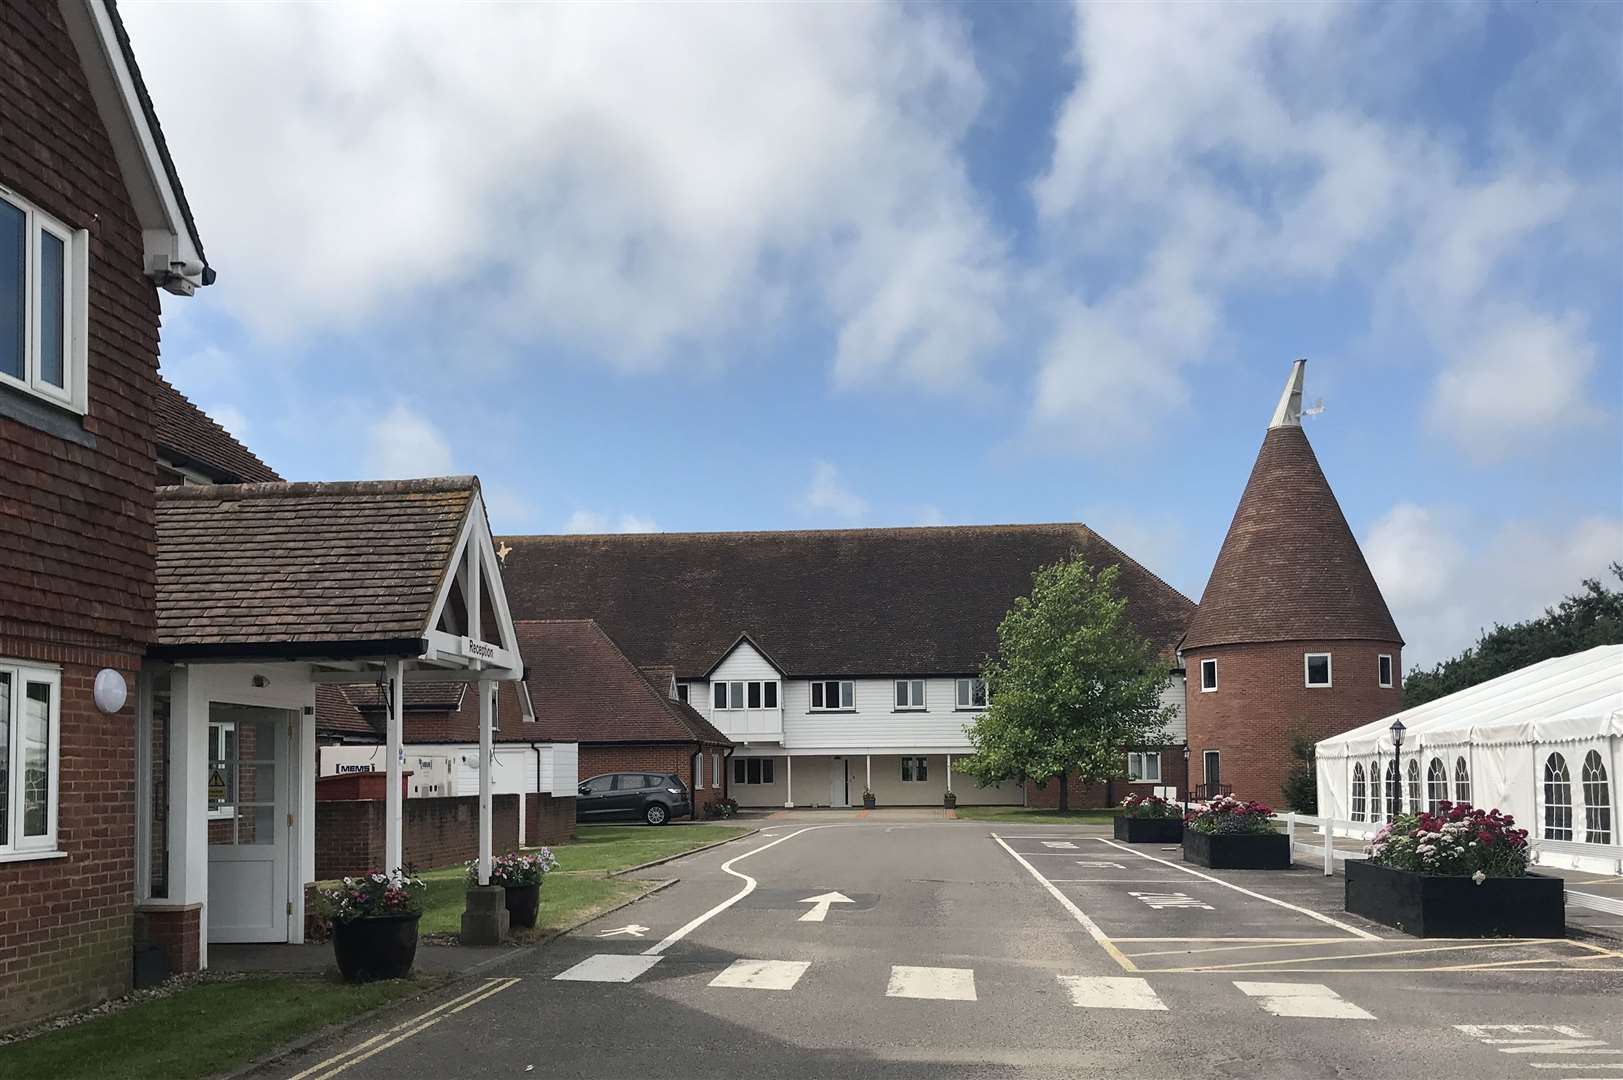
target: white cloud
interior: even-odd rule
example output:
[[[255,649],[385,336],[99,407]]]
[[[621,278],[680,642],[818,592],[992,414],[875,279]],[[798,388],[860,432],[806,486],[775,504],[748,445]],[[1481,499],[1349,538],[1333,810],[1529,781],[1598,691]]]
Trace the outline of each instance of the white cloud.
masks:
[[[646,533],[658,531],[655,521],[649,517],[629,513],[620,515],[617,521],[612,521],[610,516],[593,510],[581,509],[573,512],[565,523],[563,532],[573,534]]]
[[[1607,566],[1623,552],[1623,521],[1590,515],[1563,526],[1528,520],[1509,521],[1484,530],[1463,514],[1400,502],[1373,525],[1362,547],[1407,645],[1404,658],[1407,667],[1427,667],[1472,645],[1480,633],[1498,623],[1511,623],[1533,617],[1575,591],[1585,577],[1605,577]]]
[[[844,485],[838,467],[826,461],[814,463],[810,484],[800,500],[801,511],[811,515],[826,518],[831,517],[847,524],[859,522],[868,511],[868,502]]]
[[[970,186],[959,145],[984,95],[968,38],[951,15],[892,5],[627,6],[569,5],[450,6],[130,6],[125,14],[221,280],[211,292],[264,337],[355,327],[430,299],[461,345],[563,341],[629,370],[661,365],[688,346],[713,355],[737,334],[771,334],[784,311],[832,317],[837,333],[835,373],[842,384],[893,374],[934,387],[973,383],[981,354],[1000,339],[1009,273],[1004,243]]]
[[[454,474],[452,450],[445,437],[431,421],[403,402],[396,402],[384,416],[373,422],[367,432],[364,461],[367,476],[383,479],[400,479],[449,475]]]
[[[1154,511],[1141,508],[1099,507],[1086,510],[1078,519],[1131,558],[1197,602],[1210,566],[1197,567],[1191,564],[1191,556],[1199,549],[1191,543],[1188,529],[1183,519],[1175,513]]]

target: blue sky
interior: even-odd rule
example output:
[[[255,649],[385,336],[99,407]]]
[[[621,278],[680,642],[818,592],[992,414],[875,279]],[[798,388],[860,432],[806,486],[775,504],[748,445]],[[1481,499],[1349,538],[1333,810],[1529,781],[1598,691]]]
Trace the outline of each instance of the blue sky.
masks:
[[[1621,75],[1623,9],[1613,5],[976,5],[394,9],[126,4],[123,10],[220,281],[191,300],[166,299],[162,365],[172,379],[289,478],[307,479],[478,472],[498,531],[698,530],[1084,520],[1197,599],[1292,358],[1309,357],[1307,398],[1325,401],[1308,432],[1409,642],[1409,661],[1432,661],[1467,644],[1484,624],[1530,616],[1623,553]]]

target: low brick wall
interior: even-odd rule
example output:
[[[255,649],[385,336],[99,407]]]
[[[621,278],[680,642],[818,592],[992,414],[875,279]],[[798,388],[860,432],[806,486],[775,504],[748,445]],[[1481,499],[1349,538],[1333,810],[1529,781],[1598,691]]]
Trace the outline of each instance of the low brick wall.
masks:
[[[546,794],[530,794],[525,796],[526,821],[525,828],[525,841],[528,846],[559,845],[570,842],[574,839],[576,820],[576,800],[575,796],[557,797]]]
[[[1149,794],[1159,786],[1176,787],[1181,794],[1186,788],[1186,764],[1180,745],[1161,749],[1162,778],[1159,784],[1135,784],[1122,779],[1108,783],[1082,784],[1073,777],[1069,781],[1069,806],[1074,809],[1114,807],[1134,791]],[[1027,807],[1054,808],[1058,806],[1060,784],[1056,777],[1040,785],[1032,781],[1027,781],[1025,794]],[[1126,770],[1125,754],[1122,760],[1123,774]]]
[[[315,851],[317,880],[325,880],[383,869],[385,838],[385,802],[381,800],[325,800],[316,803]],[[402,847],[405,864],[421,871],[455,865],[478,856],[478,796],[409,799],[404,803]],[[518,848],[518,795],[494,795],[492,852],[501,853]]]
[[[180,907],[158,906],[146,908],[138,906],[135,915],[135,936],[137,941],[155,944],[164,950],[171,974],[176,974],[199,971],[201,961],[201,904],[193,904]]]

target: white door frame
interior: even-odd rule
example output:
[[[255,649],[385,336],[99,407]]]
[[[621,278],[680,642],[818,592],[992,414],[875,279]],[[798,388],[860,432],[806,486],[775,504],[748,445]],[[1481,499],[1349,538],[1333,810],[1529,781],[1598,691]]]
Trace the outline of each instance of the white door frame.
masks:
[[[243,704],[210,699],[206,723],[212,722],[215,707],[227,710],[250,710],[264,714],[260,719],[274,724],[272,754],[266,755],[256,747],[256,759],[274,762],[274,790],[272,794],[271,832],[275,840],[270,844],[208,846],[208,939],[212,942],[288,942],[293,912],[293,873],[295,865],[292,830],[292,795],[295,790],[294,770],[301,744],[298,711],[272,706]],[[263,926],[232,925],[226,917],[229,913],[215,892],[216,868],[234,863],[267,862],[266,848],[270,848],[271,882],[281,884],[283,896],[270,895],[270,922]]]

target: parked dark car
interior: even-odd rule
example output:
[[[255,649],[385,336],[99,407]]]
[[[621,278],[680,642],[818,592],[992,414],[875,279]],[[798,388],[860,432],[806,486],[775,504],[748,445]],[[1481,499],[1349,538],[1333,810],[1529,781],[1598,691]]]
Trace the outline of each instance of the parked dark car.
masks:
[[[688,788],[677,775],[623,772],[598,775],[580,783],[576,805],[578,821],[641,820],[651,825],[664,825],[674,816],[687,816],[692,812]]]

